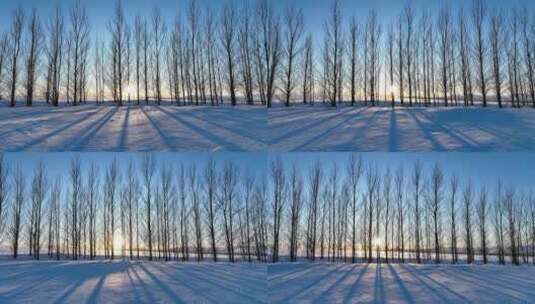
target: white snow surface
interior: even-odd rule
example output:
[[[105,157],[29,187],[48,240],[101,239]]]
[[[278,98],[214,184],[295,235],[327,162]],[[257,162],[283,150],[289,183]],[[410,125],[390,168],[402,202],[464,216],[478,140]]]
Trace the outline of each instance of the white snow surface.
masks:
[[[226,263],[207,263],[157,262],[103,261],[35,261],[0,261],[0,303],[263,303],[267,303],[266,266],[259,264],[238,263],[234,264]]]
[[[535,267],[529,265],[523,266],[477,265],[427,265],[405,264],[365,264],[283,263],[268,266],[268,299],[273,303],[431,303],[535,303]]]
[[[107,104],[103,105],[88,104],[74,107],[64,105],[57,108],[46,106],[22,107],[11,108],[4,106],[0,107],[0,151],[36,151],[43,152],[82,151],[86,152],[99,151],[178,151],[266,151],[265,134],[267,122],[266,108],[259,106],[201,106],[151,105],[145,106],[130,105],[118,107]]]
[[[529,108],[520,109],[489,107],[458,107],[446,108],[422,107],[402,108],[398,107],[394,110],[388,106],[368,107],[353,107],[344,105],[334,108],[320,103],[314,106],[297,105],[287,108],[279,105],[268,110],[268,143],[270,150],[278,152],[293,151],[303,151],[307,152],[330,151],[394,152],[403,151],[423,152],[434,151],[485,151],[504,152],[531,151],[535,150],[535,109]]]

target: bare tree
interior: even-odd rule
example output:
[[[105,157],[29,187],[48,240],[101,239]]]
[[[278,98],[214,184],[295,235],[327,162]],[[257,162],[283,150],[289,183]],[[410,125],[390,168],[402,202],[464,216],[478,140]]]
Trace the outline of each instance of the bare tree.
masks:
[[[414,60],[413,57],[413,48],[412,50],[413,40],[414,16],[413,9],[410,3],[404,8],[404,15],[406,28],[405,43],[406,75],[407,73],[409,96],[409,105],[412,106],[413,98],[413,80],[412,65]],[[419,254],[417,250],[417,257]]]
[[[6,58],[8,55],[8,36],[6,33],[2,33],[1,35],[0,33],[0,86],[4,85],[3,84],[4,78],[4,74],[3,74],[6,64]],[[0,100],[2,100],[3,99],[2,90],[0,90]]]
[[[484,1],[480,0],[473,0],[472,11],[472,22],[474,27],[475,43],[475,54],[478,65],[478,82],[479,88],[482,98],[483,106],[486,107],[487,105],[487,87],[485,67],[485,60],[487,53],[487,48],[484,37],[484,27],[487,15],[487,10],[485,6]]]
[[[384,240],[383,238],[384,244],[385,257],[387,264],[389,260],[389,230],[391,222],[392,214],[391,216],[392,194],[392,176],[389,166],[385,172],[383,179],[383,196],[382,196],[384,203]]]
[[[118,106],[122,106],[123,102],[123,95],[125,79],[124,75],[126,70],[126,55],[127,45],[126,47],[127,27],[124,10],[122,4],[122,0],[117,0],[115,7],[113,18],[109,22],[108,26],[111,34],[111,39],[110,52],[112,57],[111,88],[114,101]]]
[[[405,185],[404,176],[404,169],[400,166],[396,172],[395,183],[397,218],[397,233],[398,243],[397,247],[398,253],[401,252],[401,262],[404,263],[405,261],[405,232],[404,228],[405,222],[405,210],[404,189]]]
[[[295,75],[295,63],[302,50],[301,42],[304,31],[304,20],[302,11],[297,9],[293,6],[288,6],[285,13],[284,23],[285,25],[284,41],[285,67],[284,75],[282,80],[283,86],[283,91],[286,106],[290,105],[292,94],[296,86]]]
[[[217,186],[216,165],[214,160],[210,159],[207,164],[204,173],[204,187],[206,200],[205,201],[204,208],[208,218],[208,232],[210,239],[210,244],[212,252],[214,262],[217,262],[216,232],[216,226],[215,228],[217,214],[216,203],[217,190]]]
[[[534,24],[533,18],[528,17],[528,13],[525,9],[521,16],[520,20],[522,31],[525,66],[526,66],[526,74],[528,85],[528,91],[532,101],[532,105],[535,109],[535,75],[534,50],[535,44],[534,40],[535,36]]]
[[[278,262],[279,257],[280,235],[281,224],[283,212],[286,200],[286,190],[287,192],[286,178],[281,158],[276,160],[271,163],[271,172],[273,192],[272,203],[273,225],[273,237],[272,256],[272,260],[274,263]]]
[[[61,74],[61,66],[63,53],[64,39],[64,18],[61,9],[57,7],[53,15],[51,15],[47,25],[47,32],[48,30],[47,40],[45,45],[45,49],[47,56],[47,85],[46,94],[47,102],[49,98],[51,103],[54,107],[59,105]]]
[[[23,170],[19,165],[15,169],[13,176],[14,198],[13,205],[11,227],[10,226],[11,243],[14,260],[18,257],[18,255],[20,240],[20,235],[23,228],[22,217],[22,213],[24,205],[26,199],[25,194],[25,178]]]
[[[40,254],[42,234],[42,222],[44,206],[43,206],[46,199],[48,187],[46,181],[47,179],[44,165],[41,161],[36,167],[34,171],[34,175],[31,188],[31,203],[32,201],[30,220],[30,249],[34,258],[38,260],[40,258]]]
[[[296,165],[294,165],[292,171],[290,179],[291,189],[291,204],[289,217],[290,221],[290,237],[289,241],[290,245],[290,261],[296,261],[298,253],[298,244],[299,236],[298,232],[300,223],[301,209],[303,201],[302,196],[302,191],[303,183],[301,178],[300,173]]]
[[[149,260],[152,260],[153,256],[152,250],[153,246],[153,242],[152,238],[153,234],[152,223],[152,204],[153,206],[152,195],[154,190],[152,189],[153,185],[153,180],[155,172],[156,166],[156,162],[152,154],[145,154],[142,159],[141,170],[142,175],[144,184],[143,194],[144,198],[145,212],[145,216],[147,231],[147,235],[149,256]]]
[[[471,264],[474,260],[473,242],[472,227],[472,203],[473,199],[472,184],[470,180],[465,187],[463,194],[463,200],[464,210],[463,214],[464,220],[464,228],[465,232],[464,236],[466,249],[467,263]]]
[[[342,21],[342,17],[339,0],[333,0],[332,6],[331,6],[329,18],[325,25],[325,41],[327,58],[327,62],[325,62],[328,75],[326,75],[328,82],[327,90],[330,102],[332,106],[336,106],[339,97],[340,65],[342,58],[342,30],[341,25]]]
[[[434,239],[435,259],[435,263],[440,263],[441,259],[440,256],[441,246],[440,242],[441,242],[441,211],[442,198],[443,178],[444,180],[442,171],[437,163],[433,170],[431,181],[432,197],[431,209],[433,224]]]
[[[0,241],[4,241],[4,232],[6,227],[7,221],[7,204],[9,185],[8,177],[9,169],[8,165],[5,160],[3,154],[0,154]]]
[[[509,239],[510,252],[513,265],[518,265],[520,262],[518,257],[517,238],[518,231],[517,230],[517,221],[515,201],[515,194],[514,190],[510,189],[505,192],[504,202],[503,200],[507,221],[507,232]]]
[[[152,20],[152,34],[154,39],[153,44],[153,53],[154,67],[153,71],[154,75],[154,88],[156,96],[156,99],[158,106],[161,102],[162,98],[162,94],[161,65],[161,55],[166,39],[166,24],[162,18],[161,13],[159,9],[155,8],[153,13]]]
[[[26,105],[31,106],[33,101],[35,88],[36,75],[36,71],[38,67],[39,63],[38,61],[40,57],[42,40],[42,30],[41,23],[38,17],[35,9],[34,9],[30,18],[30,21],[28,29],[29,33],[29,42],[27,55],[26,60]]]
[[[377,188],[379,187],[379,178],[377,170],[377,167],[370,165],[369,166],[366,172],[367,188],[367,201],[368,201],[366,209],[368,214],[367,225],[367,243],[365,249],[367,246],[367,254],[368,262],[371,263],[372,261],[373,232],[374,202],[375,204]]]
[[[309,204],[308,209],[309,215],[308,224],[308,228],[310,232],[308,234],[308,240],[309,244],[307,247],[309,251],[309,257],[313,262],[316,256],[317,242],[317,232],[319,207],[319,199],[321,185],[322,171],[320,163],[316,163],[313,168],[309,170],[308,187],[308,196]]]
[[[457,226],[456,222],[457,216],[457,209],[456,205],[457,201],[458,179],[457,175],[453,175],[450,180],[450,239],[450,244],[452,263],[458,263],[457,236]]]
[[[255,43],[257,67],[257,78],[262,104],[266,104],[268,108],[271,107],[275,89],[275,81],[280,63],[281,52],[280,21],[276,17],[271,6],[267,0],[259,0],[256,12],[256,29],[257,33]]]
[[[366,26],[366,38],[367,36],[366,46],[368,50],[368,56],[367,60],[369,68],[368,69],[369,74],[366,78],[369,82],[369,99],[374,107],[379,91],[379,74],[380,76],[379,48],[381,37],[382,30],[380,25],[377,19],[377,14],[375,10],[372,10],[369,15]]]
[[[493,68],[494,88],[499,107],[502,108],[502,89],[503,81],[501,64],[503,59],[504,37],[505,39],[503,12],[495,11],[491,18],[490,35],[490,40]]]
[[[72,104],[75,105],[81,103],[84,98],[84,87],[86,67],[87,58],[89,46],[89,23],[87,13],[85,7],[81,6],[81,1],[77,0],[70,12],[70,29],[69,34],[71,66],[73,68],[67,73],[72,73]]]
[[[236,92],[235,75],[235,71],[234,67],[236,59],[236,54],[235,54],[237,34],[235,22],[236,20],[235,12],[235,8],[233,3],[227,3],[224,8],[221,18],[221,37],[223,49],[225,50],[225,58],[227,65],[227,74],[228,88],[230,95],[232,106],[237,104]]]
[[[22,46],[22,40],[24,20],[25,18],[24,13],[21,7],[20,7],[15,10],[13,14],[13,18],[11,28],[9,35],[9,51],[11,72],[10,87],[10,106],[14,107],[16,103],[16,90],[18,79],[18,62]]]
[[[452,38],[451,27],[451,13],[449,7],[443,7],[440,12],[437,26],[439,30],[439,49],[440,55],[441,77],[441,87],[443,94],[444,104],[446,107],[449,105],[448,100],[448,94],[449,88],[451,84],[449,74],[450,76],[450,54],[451,44]]]
[[[197,261],[203,260],[202,233],[201,211],[200,206],[199,188],[196,168],[193,164],[188,171],[188,176],[189,186],[190,192],[191,204],[193,215],[194,228],[196,249],[196,253]],[[231,258],[233,262],[233,257],[231,257]]]
[[[359,182],[363,172],[363,165],[362,158],[359,157],[357,158],[352,154],[349,159],[347,170],[347,174],[349,178],[350,195],[351,205],[351,251],[352,263],[355,263],[356,259],[357,231],[357,212],[358,190]]]
[[[483,262],[485,265],[488,261],[488,247],[487,224],[487,216],[488,212],[487,195],[487,191],[484,186],[480,191],[478,204],[476,209],[477,209],[478,226],[479,234],[481,245],[481,253],[483,257]]]
[[[420,200],[420,196],[422,189],[421,180],[422,170],[422,166],[420,162],[415,162],[413,169],[412,177],[414,200],[414,219],[415,223],[414,227],[415,231],[414,235],[415,239],[415,250],[417,263],[421,263],[421,215]]]

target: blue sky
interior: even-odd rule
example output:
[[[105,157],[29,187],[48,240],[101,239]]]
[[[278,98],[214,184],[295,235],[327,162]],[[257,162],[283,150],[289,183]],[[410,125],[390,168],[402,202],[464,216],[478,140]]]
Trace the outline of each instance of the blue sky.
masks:
[[[342,11],[345,18],[355,15],[359,18],[364,18],[370,9],[376,9],[380,18],[389,23],[394,17],[399,15],[402,9],[408,1],[398,0],[341,0]],[[284,8],[290,3],[303,9],[308,30],[315,35],[322,31],[324,21],[329,11],[332,1],[328,0],[268,0],[279,10]],[[15,8],[20,5],[28,11],[34,6],[43,16],[49,15],[57,4],[67,9],[75,0],[53,0],[49,1],[37,0],[0,0],[0,28],[5,29],[9,25],[10,15]],[[185,10],[189,0],[122,0],[127,13],[131,17],[138,13],[149,15],[155,5],[159,7],[168,21],[172,21],[177,12]],[[100,32],[106,30],[106,24],[112,14],[115,0],[81,0],[82,4],[87,8],[93,30]],[[413,6],[418,9],[425,8],[435,11],[444,3],[449,3],[450,7],[469,6],[472,1],[466,0],[412,0]],[[496,0],[484,0],[489,6],[498,7],[526,7],[531,9],[535,8],[535,1],[529,0],[510,0],[506,1]],[[197,0],[201,7],[211,7],[217,12],[227,0]],[[237,3],[251,0],[233,0]]]
[[[385,167],[391,167],[394,171],[401,163],[407,170],[411,169],[415,161],[421,160],[427,177],[435,163],[439,164],[447,179],[454,173],[458,175],[462,184],[470,178],[476,187],[486,184],[489,188],[493,188],[498,180],[502,180],[505,186],[513,186],[519,190],[531,190],[535,184],[535,154],[531,153],[435,153],[359,153],[366,162],[375,164],[384,171]],[[293,163],[298,164],[304,174],[318,160],[326,167],[331,167],[335,160],[340,169],[340,174],[345,174],[345,166],[351,153],[333,153],[325,152],[323,153],[261,153],[155,153],[159,169],[162,164],[173,164],[177,166],[181,163],[188,165],[196,163],[199,170],[203,167],[207,160],[212,157],[220,167],[227,161],[231,160],[244,172],[248,172],[256,176],[258,180],[269,177],[269,162],[280,156],[288,172]],[[21,165],[29,179],[36,164],[41,160],[46,164],[47,171],[50,177],[61,175],[67,179],[71,160],[74,155],[79,155],[83,165],[86,169],[92,161],[100,166],[101,170],[115,158],[124,169],[132,159],[136,165],[140,164],[142,153],[5,153],[5,159],[12,166]]]
[[[124,172],[131,160],[138,170],[144,153],[132,153],[126,152],[122,153],[108,153],[104,152],[92,153],[32,153],[21,152],[19,153],[4,153],[5,160],[11,167],[22,166],[27,178],[31,177],[34,167],[41,161],[44,163],[49,177],[55,177],[60,176],[64,178],[68,178],[71,161],[77,154],[80,158],[82,166],[82,170],[89,167],[92,162],[98,165],[100,173],[115,159]],[[154,153],[158,170],[163,165],[167,166],[172,165],[176,168],[182,164],[188,166],[192,164],[196,164],[198,170],[202,170],[207,161],[211,158],[215,160],[217,166],[223,166],[227,161],[231,161],[239,167],[242,173],[256,174],[265,171],[266,165],[266,159],[264,153],[199,153]]]
[[[393,171],[397,170],[398,166],[402,164],[406,171],[413,169],[414,163],[418,160],[422,163],[426,179],[430,174],[434,165],[438,163],[444,173],[449,184],[450,175],[455,174],[459,177],[459,181],[463,184],[470,179],[475,187],[486,185],[489,189],[494,188],[499,179],[506,186],[510,186],[516,189],[526,191],[534,190],[535,180],[535,153],[449,153],[445,152],[425,153],[372,153],[358,153],[367,164],[372,163],[377,165],[382,172],[388,167]],[[345,167],[351,153],[301,153],[277,154],[271,155],[270,160],[280,156],[285,166],[290,166],[294,163],[298,163],[305,172],[319,160],[325,168],[331,168],[336,160],[340,174],[345,174]]]

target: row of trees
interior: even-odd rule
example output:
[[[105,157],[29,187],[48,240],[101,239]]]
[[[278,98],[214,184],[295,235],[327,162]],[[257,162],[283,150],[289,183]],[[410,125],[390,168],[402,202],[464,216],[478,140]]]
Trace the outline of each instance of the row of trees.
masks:
[[[527,9],[506,11],[488,8],[483,0],[474,0],[468,10],[461,8],[453,10],[447,4],[435,13],[425,10],[418,12],[409,4],[395,20],[381,20],[373,9],[365,19],[347,18],[342,14],[339,0],[334,0],[322,33],[315,37],[312,31],[307,33],[302,10],[291,5],[279,11],[266,0],[260,0],[252,6],[246,1],[240,6],[229,0],[220,12],[202,8],[194,0],[171,22],[163,18],[157,7],[149,17],[140,15],[128,20],[121,1],[117,1],[105,33],[91,33],[89,18],[83,5],[78,0],[65,14],[59,7],[43,22],[34,9],[28,17],[20,7],[13,14],[11,26],[0,36],[0,96],[5,93],[11,105],[15,105],[17,97],[25,99],[30,106],[37,97],[56,106],[62,100],[75,105],[94,98],[98,103],[111,98],[117,106],[127,102],[158,102],[167,99],[179,104],[218,104],[223,102],[272,105],[273,100],[278,100],[289,106],[294,99],[306,103],[322,100],[335,106],[344,101],[375,105],[378,100],[388,101],[392,104],[461,105],[487,104],[495,101],[500,107],[507,103],[515,107],[535,104],[534,54],[535,50],[535,20]]]
[[[23,249],[36,260],[45,254],[50,258],[93,259],[99,257],[113,259],[119,256],[132,259],[201,260],[209,258],[216,262],[222,257],[233,262],[239,257],[246,260],[267,261],[268,227],[267,219],[268,205],[266,187],[255,175],[245,173],[230,161],[220,165],[211,159],[198,168],[195,164],[174,166],[158,162],[152,154],[147,154],[137,163],[131,162],[121,167],[115,159],[103,169],[94,164],[86,164],[78,156],[72,159],[67,176],[51,177],[43,163],[38,163],[31,176],[19,166],[11,167],[0,157],[0,239],[11,249],[13,258],[17,258]]]
[[[293,261],[300,259],[348,262],[412,262],[457,263],[462,262],[535,263],[535,198],[497,183],[496,187],[476,186],[469,180],[462,181],[457,175],[446,176],[438,165],[427,169],[418,161],[409,167],[382,168],[353,154],[342,166],[338,161],[327,167],[318,162],[303,171],[297,164],[286,168],[280,159],[272,161],[268,171],[248,175],[231,161],[219,165],[212,159],[198,167],[194,164],[176,166],[157,162],[153,155],[147,154],[138,162],[121,166],[115,160],[102,169],[73,157],[67,176],[50,177],[43,163],[39,163],[31,176],[18,167],[9,168],[4,160],[0,160],[0,237],[10,248],[15,259],[23,248],[36,259],[45,253],[51,258],[113,258],[181,260],[213,260],[277,262],[283,257]]]
[[[439,263],[444,262],[459,263],[462,259],[467,263],[496,261],[502,264],[509,262],[515,264],[535,262],[535,197],[502,186],[500,181],[492,190],[486,185],[476,188],[471,180],[461,181],[457,175],[446,177],[438,164],[426,170],[419,161],[410,167],[382,168],[373,163],[367,163],[353,154],[341,168],[336,162],[328,168],[323,167],[319,162],[302,174],[296,166],[284,175],[272,174],[275,184],[287,180],[286,185],[275,192],[279,191],[287,215],[290,233],[289,258],[294,261],[301,255],[312,261],[319,259],[323,260],[351,262],[362,261],[429,262]]]
[[[43,22],[35,9],[28,18],[21,7],[13,13],[11,26],[0,38],[0,100],[6,90],[10,106],[15,106],[17,98],[24,98],[30,107],[37,96],[56,106],[61,100],[74,105],[87,102],[89,97],[94,98],[98,104],[109,98],[119,106],[126,102],[148,103],[154,101],[159,104],[165,99],[181,104],[218,104],[228,101],[233,105],[242,102],[248,104],[270,104],[276,94],[278,81],[284,78],[285,88],[289,99],[295,86],[293,71],[297,65],[298,42],[302,36],[303,26],[303,15],[296,9],[288,9],[285,28],[268,0],[260,0],[253,8],[246,4],[239,8],[231,0],[227,3],[221,13],[199,7],[197,1],[190,1],[189,6],[171,22],[163,18],[159,9],[155,8],[150,16],[138,15],[130,21],[127,17],[121,0],[117,1],[105,33],[91,33],[89,17],[84,6],[78,0],[66,13],[59,7]],[[287,50],[286,76],[279,75],[284,50]]]
[[[535,20],[527,8],[521,11],[514,7],[508,12],[497,9],[489,9],[484,0],[473,0],[468,10],[463,7],[454,10],[446,3],[436,14],[424,9],[418,13],[409,3],[396,20],[386,23],[378,21],[377,13],[372,10],[366,20],[360,21],[355,18],[348,19],[349,27],[344,31],[343,15],[338,1],[334,1],[329,20],[325,27],[325,40],[321,64],[323,71],[318,80],[323,98],[333,105],[349,99],[352,105],[363,99],[366,104],[376,105],[377,100],[389,101],[393,107],[397,103],[411,106],[415,103],[427,105],[469,105],[480,104],[485,107],[493,100],[501,108],[507,100],[514,108],[529,105],[535,106],[535,84],[533,58],[535,47]]]

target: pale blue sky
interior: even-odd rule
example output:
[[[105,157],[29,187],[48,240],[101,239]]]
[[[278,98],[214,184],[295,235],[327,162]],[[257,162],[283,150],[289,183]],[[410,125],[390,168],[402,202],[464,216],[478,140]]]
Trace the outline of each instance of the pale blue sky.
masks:
[[[414,163],[418,160],[422,163],[425,177],[429,177],[436,162],[444,172],[447,183],[452,175],[456,173],[462,185],[470,179],[477,188],[485,184],[490,189],[494,188],[500,179],[505,187],[511,186],[524,191],[535,190],[535,153],[452,153],[446,152],[424,153],[388,153],[356,153],[355,155],[360,155],[366,164],[376,164],[383,174],[388,166],[394,173],[401,164],[406,171],[413,169]],[[295,163],[299,165],[305,175],[318,160],[329,171],[335,161],[341,174],[345,175],[346,165],[351,153],[324,152],[326,153],[298,153],[276,154],[269,155],[270,160],[280,157],[284,164],[288,167]]]
[[[412,169],[415,161],[421,160],[427,178],[435,163],[439,164],[448,180],[452,173],[456,173],[464,184],[470,178],[476,186],[487,185],[492,189],[500,178],[505,186],[513,186],[520,190],[532,190],[535,184],[535,153],[358,153],[366,163],[374,163],[383,171],[388,166],[395,170],[399,165],[403,165],[406,170]],[[333,153],[325,152],[323,153],[179,153],[155,153],[159,169],[162,164],[178,166],[182,163],[189,165],[193,163],[197,164],[198,169],[202,169],[211,156],[220,167],[227,161],[232,161],[239,167],[242,172],[248,172],[261,180],[265,178],[269,179],[269,162],[280,156],[288,172],[295,162],[302,170],[304,175],[317,160],[321,162],[325,168],[330,168],[335,161],[338,165],[340,174],[345,175],[345,169],[350,153]],[[44,162],[50,177],[61,175],[67,179],[70,163],[74,155],[79,155],[84,168],[88,167],[91,162],[98,164],[102,171],[115,157],[124,169],[131,159],[136,165],[140,164],[142,153],[5,153],[5,160],[12,166],[21,165],[29,179],[32,175],[33,169],[40,160]]]
[[[342,11],[345,18],[355,15],[359,18],[363,19],[371,8],[376,9],[380,18],[386,23],[391,22],[398,15],[409,0],[341,0]],[[320,35],[332,1],[328,0],[269,0],[279,11],[285,8],[289,3],[303,9],[308,31],[315,35]],[[184,12],[190,0],[123,0],[126,12],[132,19],[135,14],[139,13],[148,17],[152,11],[153,7],[158,6],[168,21],[172,21],[177,12]],[[57,4],[66,9],[71,6],[74,0],[53,0],[49,1],[37,0],[0,0],[0,28],[5,30],[10,22],[10,15],[15,8],[20,5],[28,11],[33,7],[37,8],[42,16],[48,16],[54,9]],[[107,23],[112,14],[115,0],[81,0],[82,4],[87,8],[92,28],[100,33],[105,32]],[[467,0],[412,0],[413,6],[417,9],[426,8],[434,12],[446,2],[453,8],[457,8],[461,6],[470,6],[471,1]],[[535,8],[535,1],[529,0],[510,0],[506,1],[496,0],[484,0],[489,6],[508,8],[516,6],[531,9]],[[197,0],[201,8],[209,7],[218,12],[227,0]],[[233,0],[239,4],[243,1],[257,2],[253,0]]]

